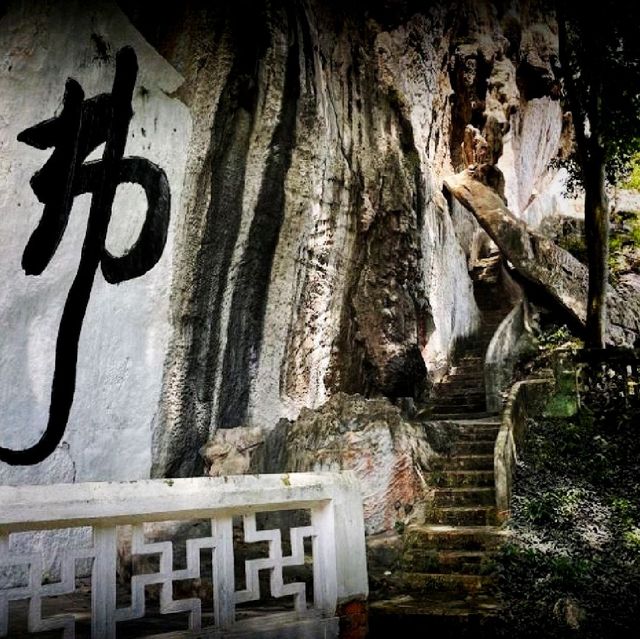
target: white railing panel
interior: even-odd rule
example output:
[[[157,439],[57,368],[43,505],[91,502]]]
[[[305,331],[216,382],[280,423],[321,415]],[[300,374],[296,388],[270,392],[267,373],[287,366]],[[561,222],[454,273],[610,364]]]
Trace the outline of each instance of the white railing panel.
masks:
[[[76,632],[81,615],[57,610],[43,616],[43,600],[56,596],[76,596],[77,567],[90,571],[90,635],[96,639],[117,638],[119,625],[147,618],[146,590],[151,586],[159,589],[158,608],[153,617],[182,613],[185,619],[184,630],[154,636],[177,637],[337,637],[336,605],[340,601],[367,596],[367,583],[361,498],[356,478],[350,473],[303,473],[280,476],[268,475],[46,486],[0,487],[0,637],[12,636],[12,603],[20,601],[27,612],[26,634],[59,628],[66,639],[89,635],[85,618],[83,635]],[[12,538],[31,530],[91,527],[93,544],[76,549],[69,548],[57,556],[58,578],[50,584],[44,567],[52,562],[41,552],[23,554],[23,544],[12,544]],[[198,537],[185,539],[185,566],[176,569],[174,541],[147,539],[145,523],[186,521],[194,519],[210,521],[210,533],[198,531]],[[118,603],[118,532],[121,526],[131,526],[131,558],[156,558],[157,568],[130,576],[127,606]],[[290,554],[284,553],[281,528],[259,529],[255,518],[258,513],[301,510],[310,513],[310,525],[288,527]],[[268,544],[267,556],[244,560],[245,588],[236,589],[233,516],[243,519],[242,544]],[[174,597],[175,583],[206,578],[210,580],[213,601],[205,601],[214,613],[203,620],[203,601],[200,596]],[[264,605],[257,610],[266,618],[240,619],[237,606],[263,601],[265,593],[269,599],[293,601],[291,611],[266,614]],[[313,602],[307,601],[308,585],[303,581],[285,582],[284,569],[310,565],[313,571]],[[261,592],[259,575],[262,570],[269,571],[268,593]],[[201,557],[210,558],[209,574],[205,576]],[[305,539],[313,554],[305,557]]]

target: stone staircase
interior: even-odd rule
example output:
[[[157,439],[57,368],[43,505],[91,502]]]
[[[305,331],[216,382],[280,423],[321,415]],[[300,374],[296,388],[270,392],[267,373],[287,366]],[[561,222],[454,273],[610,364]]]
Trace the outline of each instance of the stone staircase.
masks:
[[[452,367],[432,394],[432,403],[417,417],[423,421],[437,422],[449,431],[450,451],[440,456],[433,468],[432,483],[435,487],[434,498],[421,525],[411,525],[403,532],[397,581],[390,572],[387,581],[388,598],[372,602],[370,609],[370,638],[387,637],[393,633],[408,637],[428,632],[440,637],[493,637],[495,632],[495,619],[499,606],[493,593],[492,556],[505,537],[497,522],[494,476],[494,445],[500,425],[499,416],[486,413],[483,365],[486,349],[497,327],[510,309],[500,278],[500,256],[493,256],[483,261],[473,274],[475,297],[482,314],[481,325],[477,333],[460,345]]]
[[[478,416],[486,416],[486,407],[484,373],[484,359],[490,341],[499,325],[512,308],[502,281],[502,258],[498,253],[479,261],[471,274],[474,285],[474,296],[481,315],[480,327],[477,332],[457,344],[452,366],[442,380],[433,389],[430,405],[426,409],[432,420],[447,418],[455,419],[459,417],[464,418],[472,414]]]

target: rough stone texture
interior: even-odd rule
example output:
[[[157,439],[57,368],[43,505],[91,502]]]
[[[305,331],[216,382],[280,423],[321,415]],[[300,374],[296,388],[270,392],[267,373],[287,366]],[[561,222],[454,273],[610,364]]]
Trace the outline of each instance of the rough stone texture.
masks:
[[[134,102],[135,118],[149,118],[127,145],[127,152],[152,158],[169,171],[175,210],[164,265],[134,283],[98,290],[89,311],[95,321],[82,337],[95,344],[82,350],[79,368],[92,370],[76,394],[77,407],[91,408],[91,418],[73,415],[72,430],[82,424],[82,442],[92,450],[77,478],[114,479],[134,475],[180,476],[202,473],[200,449],[218,429],[249,426],[270,429],[282,418],[295,419],[303,408],[315,408],[339,392],[419,398],[447,367],[454,344],[477,328],[479,318],[468,270],[486,252],[487,236],[461,205],[448,202],[441,190],[443,176],[482,158],[498,163],[504,177],[500,186],[524,218],[538,217],[559,206],[556,178],[547,161],[566,140],[555,84],[556,37],[553,20],[529,2],[509,8],[492,2],[418,3],[406,0],[341,3],[330,0],[256,2],[174,3],[160,12],[142,2],[101,2],[95,9],[69,0],[58,3],[10,3],[0,23],[7,46],[2,68],[3,104],[11,108],[0,122],[7,184],[19,183],[24,190],[43,153],[17,148],[16,131],[53,113],[67,74],[83,80],[88,96],[109,86],[111,66],[101,62],[97,42],[109,52],[128,42],[139,52],[143,91]],[[24,301],[24,290],[12,285],[0,300],[0,312],[9,314],[16,333],[2,343],[12,381],[8,383],[2,443],[15,444],[23,421],[40,424],[42,415],[25,417],[24,405],[46,407],[23,392],[25,378],[39,380],[39,395],[47,396],[54,330],[40,328],[43,316],[56,318],[49,296],[38,296],[38,309]],[[13,282],[25,236],[40,209],[33,196],[21,238],[13,239],[26,200],[4,187],[6,226],[0,227]],[[117,203],[118,225],[111,237],[124,249],[135,219],[124,222],[128,209]],[[112,16],[96,41],[75,25],[89,23],[96,10]],[[16,349],[26,316],[45,344]],[[67,253],[77,256],[82,226],[71,222],[75,244]],[[55,478],[74,478],[73,456]],[[31,481],[30,476],[6,470],[7,481]],[[103,462],[99,456],[116,446],[119,452]]]
[[[507,191],[525,202],[519,209],[525,217],[531,188],[541,195],[557,175],[546,166],[562,139],[563,128],[554,75],[555,26],[532,5],[506,12],[488,3],[435,4],[422,13],[410,3],[371,3],[364,12],[349,5],[314,1],[293,8],[275,3],[265,12],[257,6],[239,17],[221,10],[214,20],[214,39],[196,72],[188,70],[193,52],[178,51],[161,33],[153,40],[190,82],[212,82],[201,108],[211,114],[193,134],[201,142],[213,125],[214,134],[190,166],[200,190],[187,216],[175,284],[174,341],[168,355],[163,403],[155,437],[155,474],[185,474],[200,468],[196,452],[216,429],[248,425],[270,428],[282,417],[294,419],[302,408],[319,406],[336,392],[418,397],[446,367],[454,343],[477,328],[478,314],[467,269],[487,244],[476,222],[441,195],[441,177],[464,162],[462,142],[475,129],[505,173]],[[188,31],[196,16],[187,11],[182,23]],[[129,11],[144,32],[145,18]]]
[[[444,183],[448,191],[471,211],[521,276],[543,290],[553,301],[557,303],[575,320],[584,326],[586,321],[588,274],[587,267],[547,237],[530,229],[525,223],[514,216],[506,207],[499,194],[481,181],[485,167],[477,167],[447,178]],[[632,345],[640,333],[640,297],[635,289],[620,285],[611,289],[608,298],[609,342],[618,345]]]
[[[259,427],[248,428],[242,427],[233,429],[221,429],[216,432],[215,438],[204,446],[201,453],[206,462],[205,472],[210,476],[221,476],[246,474],[252,470],[251,465],[252,457],[258,448],[264,445],[267,434]]]
[[[209,474],[217,475],[244,458],[243,451],[251,450],[250,472],[260,473],[347,470],[354,470],[360,482],[364,501],[365,528],[368,535],[393,530],[398,525],[403,526],[424,514],[424,505],[429,499],[428,475],[431,459],[435,454],[430,440],[439,446],[443,445],[421,425],[406,421],[399,410],[386,399],[370,399],[338,393],[317,410],[303,409],[295,423],[284,420],[262,437],[258,434],[246,437],[242,428],[230,435],[222,430],[217,432],[204,451]]]

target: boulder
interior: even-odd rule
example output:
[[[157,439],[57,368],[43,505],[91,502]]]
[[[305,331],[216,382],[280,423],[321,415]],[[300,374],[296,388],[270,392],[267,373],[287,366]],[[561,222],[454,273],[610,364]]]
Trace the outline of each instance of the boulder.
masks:
[[[364,504],[365,528],[368,535],[401,529],[407,524],[420,518],[433,489],[427,484],[431,461],[436,453],[428,438],[434,439],[435,446],[442,444],[420,424],[407,421],[400,409],[384,398],[367,399],[361,396],[338,393],[317,410],[303,409],[296,421],[281,420],[274,429],[261,435],[242,428],[218,431],[203,451],[209,475],[224,474],[228,469],[243,466],[246,453],[251,453],[247,472],[266,473],[354,470],[360,480]]]
[[[488,167],[482,166],[468,169],[444,180],[445,188],[473,214],[483,228],[498,246],[505,257],[525,280],[535,285],[562,307],[573,319],[583,326],[586,322],[588,279],[588,268],[547,237],[533,230],[511,213],[498,193],[482,181]],[[615,287],[610,285],[608,300],[609,333],[608,342],[613,345],[632,345],[640,332],[640,297],[635,289],[622,285]]]

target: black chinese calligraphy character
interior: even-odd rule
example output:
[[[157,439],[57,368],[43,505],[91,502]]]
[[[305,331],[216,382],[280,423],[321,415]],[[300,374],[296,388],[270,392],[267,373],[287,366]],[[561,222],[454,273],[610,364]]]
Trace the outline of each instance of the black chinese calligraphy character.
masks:
[[[112,92],[85,100],[81,86],[73,79],[67,79],[61,114],[21,132],[17,140],[39,149],[55,148],[51,157],[31,179],[32,190],[45,207],[42,216],[23,253],[22,266],[27,275],[40,275],[49,264],[65,232],[74,198],[82,193],[91,193],[92,197],[86,233],[77,272],[66,299],[58,333],[48,422],[45,432],[36,444],[26,449],[14,450],[0,447],[0,460],[15,465],[29,465],[41,462],[55,450],[65,431],[75,392],[76,366],[79,339],[96,272],[99,265],[106,281],[115,284],[143,275],[159,261],[166,243],[170,210],[170,192],[166,175],[160,167],[142,157],[123,157],[130,121],[133,115],[131,104],[138,69],[136,55],[132,48],[126,46],[118,52]],[[148,204],[145,220],[137,240],[124,255],[116,257],[106,249],[105,244],[116,189],[120,183],[137,183],[144,189]],[[105,146],[101,160],[84,162],[88,155],[104,142]]]

